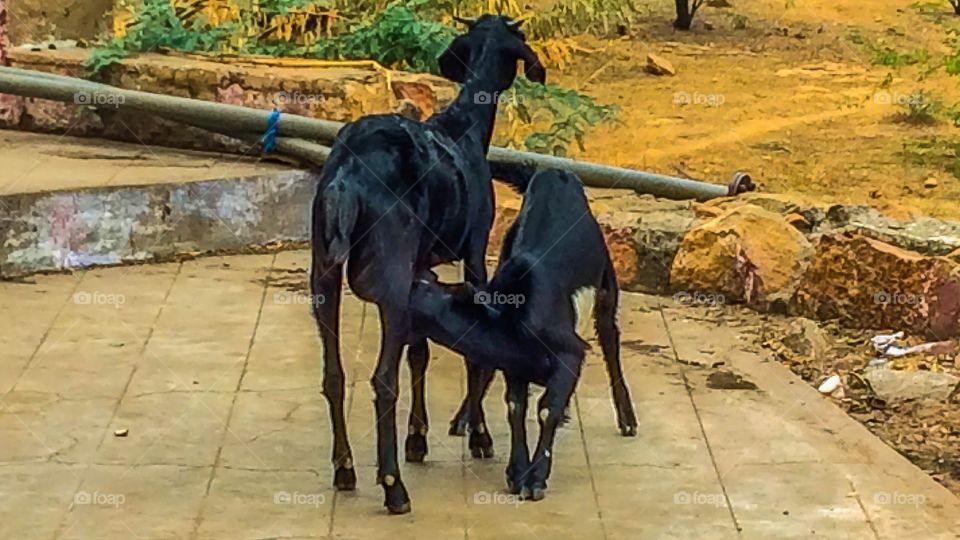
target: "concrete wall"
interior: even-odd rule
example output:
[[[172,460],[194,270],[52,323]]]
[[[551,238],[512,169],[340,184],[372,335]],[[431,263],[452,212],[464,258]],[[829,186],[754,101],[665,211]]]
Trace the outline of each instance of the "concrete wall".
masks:
[[[232,178],[203,182],[11,195],[0,198],[0,278],[10,278],[35,272],[166,259],[178,255],[223,251],[240,252],[277,242],[303,241],[308,238],[310,203],[316,189],[311,175],[301,170],[258,177]]]

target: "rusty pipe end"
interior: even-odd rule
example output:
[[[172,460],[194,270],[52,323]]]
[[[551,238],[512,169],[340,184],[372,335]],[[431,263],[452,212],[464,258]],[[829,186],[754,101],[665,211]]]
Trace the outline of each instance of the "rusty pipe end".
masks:
[[[753,182],[751,177],[747,174],[739,170],[728,185],[728,196],[735,196],[747,192],[755,191],[757,187]]]

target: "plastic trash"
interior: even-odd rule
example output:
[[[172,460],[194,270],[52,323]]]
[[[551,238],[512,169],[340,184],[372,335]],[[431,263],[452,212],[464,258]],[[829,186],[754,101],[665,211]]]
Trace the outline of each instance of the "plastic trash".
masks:
[[[828,395],[836,391],[841,385],[841,379],[839,375],[835,374],[827,378],[819,385],[818,390],[820,393]]]
[[[884,357],[891,358],[897,358],[919,353],[923,353],[935,355],[950,354],[956,351],[958,346],[958,342],[951,340],[925,343],[913,346],[905,347],[899,346],[895,343],[904,337],[904,332],[901,331],[894,334],[874,336],[871,341],[876,351]]]

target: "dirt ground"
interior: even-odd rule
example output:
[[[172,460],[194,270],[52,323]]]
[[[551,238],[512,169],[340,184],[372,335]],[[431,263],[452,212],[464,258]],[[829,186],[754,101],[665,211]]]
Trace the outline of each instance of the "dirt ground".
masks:
[[[825,346],[821,352],[815,353],[808,348],[807,341],[796,339],[796,321],[776,316],[761,316],[759,324],[755,315],[746,314],[744,320],[753,322],[757,344],[772,351],[775,357],[815,388],[834,373],[841,377],[841,389],[830,395],[831,401],[864,425],[877,436],[954,493],[960,495],[960,398],[956,391],[945,400],[927,399],[909,399],[885,400],[878,395],[862,374],[870,362],[877,357],[869,338],[876,334],[890,332],[843,329],[828,323],[820,323]],[[924,371],[940,371],[954,375],[960,374],[960,358],[955,351],[947,355],[913,355],[892,361],[891,368],[909,372]],[[729,313],[741,313],[738,309],[724,308],[717,311]]]
[[[91,40],[109,30],[110,18],[103,14],[113,6],[113,0],[8,0],[10,21],[11,41],[17,44],[27,42],[36,43],[54,36],[59,39]]]
[[[895,121],[913,92],[921,89],[947,107],[959,101],[956,89],[960,80],[945,73],[941,63],[946,51],[943,44],[948,29],[960,27],[960,19],[946,14],[948,3],[943,1],[943,16],[920,13],[910,0],[878,0],[865,5],[851,0],[733,1],[730,8],[703,7],[692,32],[674,32],[671,26],[672,2],[644,0],[638,4],[650,13],[631,35],[615,42],[583,39],[582,46],[599,51],[576,58],[565,70],[552,70],[552,81],[578,88],[604,102],[620,105],[619,125],[594,129],[587,138],[586,159],[724,182],[737,170],[749,171],[765,191],[802,194],[833,202],[871,204],[897,218],[918,212],[940,218],[958,218],[956,205],[960,197],[960,180],[948,171],[956,161],[951,141],[960,140],[960,132],[949,119],[925,126]],[[868,44],[907,53],[919,48],[929,53],[931,60],[917,65],[893,67],[872,64],[874,54]],[[646,54],[653,52],[671,61],[678,71],[675,77],[658,77],[645,73]],[[940,140],[932,149],[923,149],[923,141]],[[935,188],[923,187],[929,178],[938,180]],[[686,96],[692,104],[678,104]]]

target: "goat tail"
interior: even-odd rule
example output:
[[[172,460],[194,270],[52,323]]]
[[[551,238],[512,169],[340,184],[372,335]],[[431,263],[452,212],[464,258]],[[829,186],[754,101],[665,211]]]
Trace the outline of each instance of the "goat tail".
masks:
[[[323,189],[324,237],[327,259],[336,264],[344,264],[349,254],[352,233],[357,221],[359,210],[359,201],[352,189],[345,183],[336,179]]]

